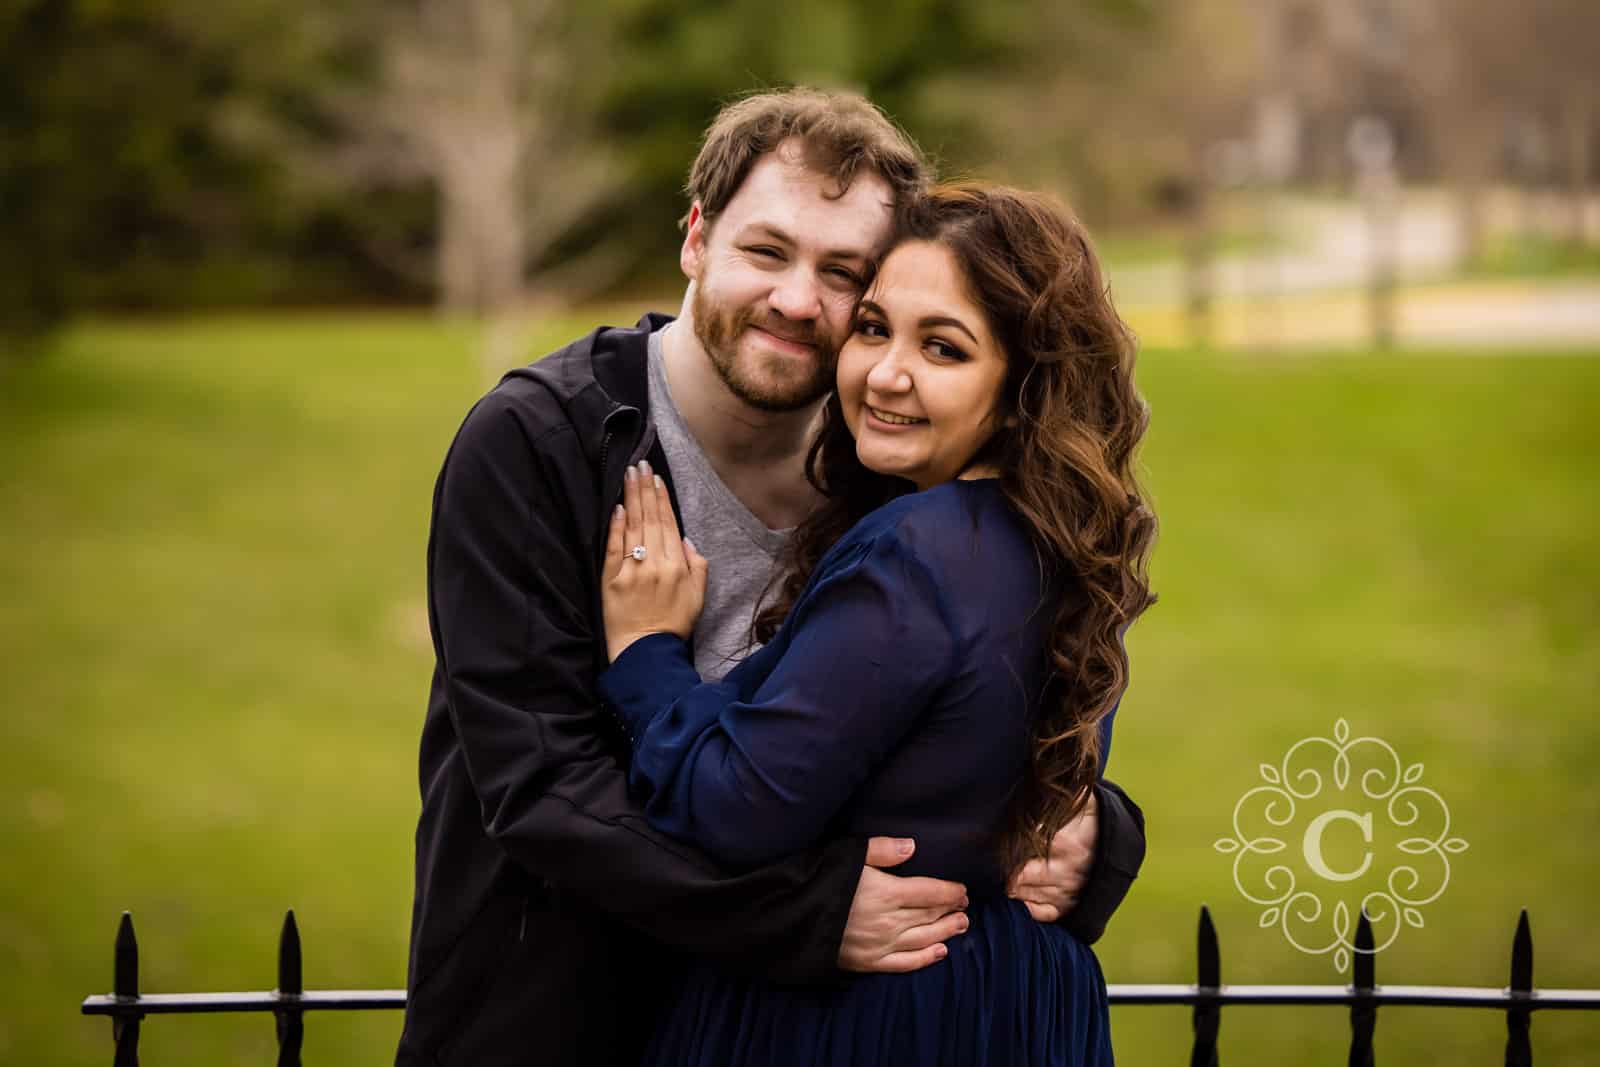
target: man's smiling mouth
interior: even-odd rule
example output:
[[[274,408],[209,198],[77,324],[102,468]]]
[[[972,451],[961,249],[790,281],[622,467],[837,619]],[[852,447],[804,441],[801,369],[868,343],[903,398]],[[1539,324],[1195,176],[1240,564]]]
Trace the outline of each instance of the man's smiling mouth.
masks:
[[[752,324],[752,329],[783,345],[805,349],[815,349],[817,344],[814,338],[802,338],[792,337],[767,328]]]

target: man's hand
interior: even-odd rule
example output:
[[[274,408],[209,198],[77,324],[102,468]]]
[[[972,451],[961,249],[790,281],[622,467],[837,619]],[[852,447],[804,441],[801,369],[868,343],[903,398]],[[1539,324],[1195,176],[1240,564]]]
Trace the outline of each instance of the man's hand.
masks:
[[[1023,902],[1035,920],[1052,924],[1072,909],[1092,867],[1098,831],[1096,794],[1091,788],[1086,806],[1053,837],[1048,856],[1029,861],[1013,875],[1008,885],[1008,895]]]
[[[876,837],[869,840],[865,866],[850,910],[838,958],[840,968],[860,972],[899,973],[915,971],[943,959],[948,953],[944,941],[968,929],[966,889],[962,884],[922,877],[899,877],[882,871],[906,861],[914,851],[913,840]]]

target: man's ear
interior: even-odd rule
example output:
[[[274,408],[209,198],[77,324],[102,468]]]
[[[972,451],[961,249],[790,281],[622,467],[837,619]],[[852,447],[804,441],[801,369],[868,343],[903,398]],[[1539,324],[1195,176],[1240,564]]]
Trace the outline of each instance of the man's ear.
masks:
[[[689,211],[684,239],[680,249],[680,267],[686,278],[696,281],[699,279],[705,252],[708,224],[700,202],[695,200]]]

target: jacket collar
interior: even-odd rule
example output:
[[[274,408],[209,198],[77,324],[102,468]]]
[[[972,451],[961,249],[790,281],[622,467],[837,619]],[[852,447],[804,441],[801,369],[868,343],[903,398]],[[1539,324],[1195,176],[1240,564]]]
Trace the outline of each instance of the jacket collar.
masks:
[[[653,312],[645,314],[633,328],[601,327],[528,366],[512,370],[506,377],[527,378],[540,383],[563,408],[589,461],[598,468],[609,439],[625,450],[624,458],[631,457],[648,427],[649,399],[647,369],[649,335],[674,320],[670,315]]]

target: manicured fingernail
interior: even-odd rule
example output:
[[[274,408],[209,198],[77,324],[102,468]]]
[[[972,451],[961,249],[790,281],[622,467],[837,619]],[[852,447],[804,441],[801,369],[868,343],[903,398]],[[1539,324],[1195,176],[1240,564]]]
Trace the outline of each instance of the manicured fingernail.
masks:
[[[614,507],[614,518],[623,518],[625,515],[625,509],[620,503]]]
[[[910,856],[914,849],[914,841],[909,839],[903,839],[897,843],[897,851],[900,856]]]
[[[640,460],[639,467],[641,474],[648,475],[651,473],[651,468],[648,461]]]
[[[654,484],[657,489],[664,489],[664,483],[662,479],[659,475],[654,475],[653,480]]]
[[[625,482],[631,482],[635,476],[635,471],[632,465],[625,468]]]
[[[693,551],[697,551],[691,539],[685,537],[683,540],[683,544],[689,549]]]

